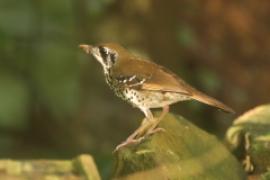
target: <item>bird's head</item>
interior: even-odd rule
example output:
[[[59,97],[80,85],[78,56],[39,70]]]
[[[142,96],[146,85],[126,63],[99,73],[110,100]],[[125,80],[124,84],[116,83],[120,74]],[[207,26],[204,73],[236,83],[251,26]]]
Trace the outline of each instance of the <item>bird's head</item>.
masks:
[[[111,43],[107,43],[105,44],[101,44],[96,46],[88,45],[84,44],[80,45],[80,49],[81,47],[87,54],[91,54],[102,66],[105,73],[109,71],[112,67],[116,66],[125,54],[127,54],[127,52],[124,48],[117,44]]]

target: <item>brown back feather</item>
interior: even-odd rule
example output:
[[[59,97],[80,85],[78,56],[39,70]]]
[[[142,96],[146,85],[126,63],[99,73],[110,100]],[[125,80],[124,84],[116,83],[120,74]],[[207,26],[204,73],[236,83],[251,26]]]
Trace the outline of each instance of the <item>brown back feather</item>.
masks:
[[[179,77],[175,74],[166,68],[162,66],[156,64],[150,61],[141,60],[141,59],[128,53],[121,57],[119,57],[118,65],[114,66],[114,75],[119,76],[131,76],[135,75],[141,78],[146,79],[141,88],[145,90],[177,92],[191,97],[191,98],[203,103],[216,107],[225,111],[226,112],[235,113],[232,109],[219,101],[213,98],[208,96],[192,87]]]
[[[203,93],[198,91],[199,90],[195,90],[195,91],[192,96],[192,98],[198,101],[209,105],[212,106],[216,107],[226,112],[231,113],[235,113],[235,111],[234,110],[223,103],[219,101],[214,98],[208,96]]]

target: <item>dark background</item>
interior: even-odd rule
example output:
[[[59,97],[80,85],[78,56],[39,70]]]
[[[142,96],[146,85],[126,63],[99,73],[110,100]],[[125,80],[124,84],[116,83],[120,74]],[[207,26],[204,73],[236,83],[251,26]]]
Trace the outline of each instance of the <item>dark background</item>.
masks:
[[[0,0],[0,158],[70,158],[82,153],[89,153],[93,154],[104,177],[108,176],[112,164],[111,153],[115,146],[122,141],[138,126],[143,115],[139,110],[132,107],[116,97],[105,83],[100,65],[92,58],[87,57],[77,46],[81,43],[96,44],[102,42],[117,42],[134,52],[150,58],[175,72],[192,85],[231,106],[238,114],[229,115],[208,106],[195,102],[187,102],[179,103],[171,108],[172,112],[183,115],[201,128],[222,138],[226,130],[236,116],[257,105],[270,102],[270,19],[270,0],[248,0],[244,1],[216,0],[173,0],[167,1],[159,0],[26,0],[22,1],[12,0]]]

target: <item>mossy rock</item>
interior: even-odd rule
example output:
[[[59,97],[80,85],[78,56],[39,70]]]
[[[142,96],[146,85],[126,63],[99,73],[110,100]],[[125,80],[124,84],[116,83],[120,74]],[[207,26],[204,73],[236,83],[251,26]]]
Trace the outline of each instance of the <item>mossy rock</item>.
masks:
[[[81,155],[73,160],[13,160],[5,159],[0,161],[0,179],[7,180],[100,180],[100,176],[97,169],[93,159],[90,155]]]
[[[269,171],[270,167],[270,104],[259,106],[247,112],[235,120],[232,127],[227,131],[226,136],[226,140],[231,149],[235,151],[239,158],[243,160],[244,165],[247,172],[255,174],[260,174]]]
[[[143,180],[152,179],[158,180],[169,179],[194,180],[224,180],[232,179],[235,180],[245,179],[245,176],[241,166],[231,153],[226,148],[223,144],[218,141],[216,137],[200,129],[182,117],[169,114],[160,122],[160,127],[164,128],[167,131],[157,133],[152,136],[147,138],[139,144],[126,147],[119,150],[115,155],[115,165],[113,175],[113,179],[126,179],[130,180],[145,179]]]

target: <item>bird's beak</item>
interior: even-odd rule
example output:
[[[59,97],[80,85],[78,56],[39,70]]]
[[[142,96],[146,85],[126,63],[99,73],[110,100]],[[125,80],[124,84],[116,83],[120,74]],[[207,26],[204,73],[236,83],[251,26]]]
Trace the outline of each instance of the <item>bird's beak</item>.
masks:
[[[79,47],[84,50],[87,54],[90,54],[92,52],[93,46],[85,44],[80,44]]]

